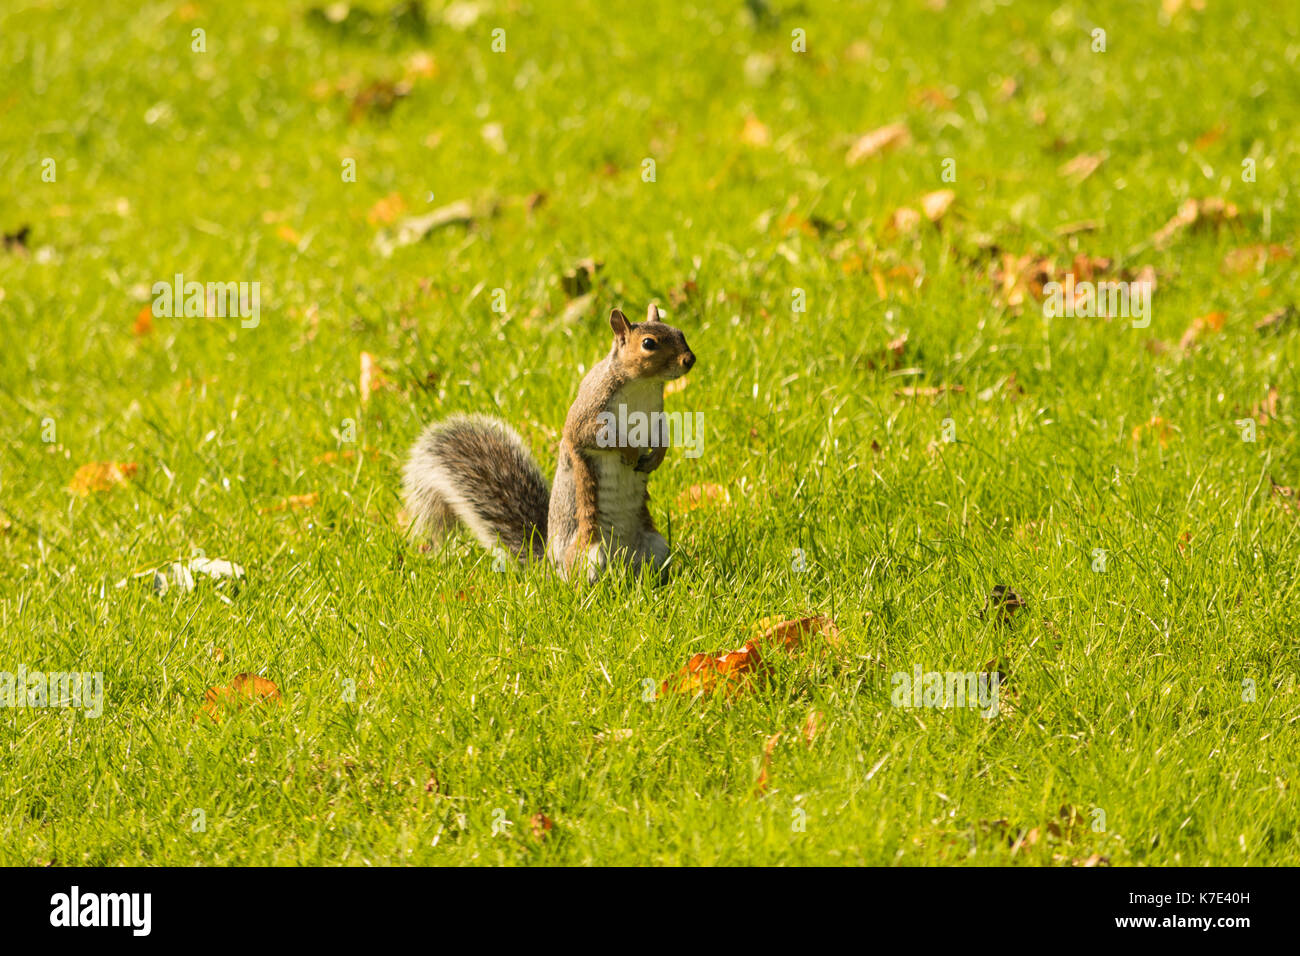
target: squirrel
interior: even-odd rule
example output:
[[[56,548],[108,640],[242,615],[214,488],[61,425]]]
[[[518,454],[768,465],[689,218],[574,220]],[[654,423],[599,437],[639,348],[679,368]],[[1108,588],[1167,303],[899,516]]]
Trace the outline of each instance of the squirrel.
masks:
[[[524,564],[531,560],[549,560],[566,581],[584,573],[591,583],[616,559],[640,573],[647,569],[666,581],[669,547],[654,525],[649,509],[648,478],[667,456],[666,434],[651,434],[644,445],[632,445],[626,422],[634,412],[659,425],[662,421],[664,383],[687,373],[696,360],[681,331],[660,321],[657,307],[650,303],[644,323],[630,323],[620,309],[613,309],[609,321],[614,337],[610,352],[583,377],[562,429],[554,487],[550,486],[518,433],[502,420],[482,415],[457,415],[426,427],[413,446],[403,473],[403,496],[414,534],[426,533],[436,542],[461,521],[485,547],[499,556]]]

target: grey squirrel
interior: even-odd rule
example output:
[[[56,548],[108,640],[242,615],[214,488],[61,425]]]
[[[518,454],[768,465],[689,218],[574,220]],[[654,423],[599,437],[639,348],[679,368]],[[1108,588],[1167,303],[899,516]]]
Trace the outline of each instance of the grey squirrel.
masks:
[[[665,437],[651,435],[644,445],[632,445],[628,434],[610,433],[610,420],[626,422],[628,413],[640,413],[655,421],[663,409],[663,385],[691,370],[696,360],[681,331],[660,321],[658,309],[651,303],[644,323],[631,323],[618,308],[609,316],[614,338],[610,352],[585,375],[566,418],[559,447],[557,472],[552,489],[519,435],[505,421],[482,415],[457,415],[426,427],[412,448],[403,475],[403,495],[413,530],[439,540],[459,521],[465,524],[485,548],[520,562],[547,558],[566,580],[583,573],[590,582],[596,580],[613,559],[624,561],[637,573],[648,567],[663,581],[670,554],[650,515],[647,480],[667,454]]]

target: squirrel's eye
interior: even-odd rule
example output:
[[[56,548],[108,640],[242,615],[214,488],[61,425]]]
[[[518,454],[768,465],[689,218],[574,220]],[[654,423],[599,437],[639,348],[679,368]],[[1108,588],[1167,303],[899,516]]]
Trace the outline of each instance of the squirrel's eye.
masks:
[[[657,347],[657,342],[652,338],[644,338],[642,344],[643,348],[647,351],[654,351]]]

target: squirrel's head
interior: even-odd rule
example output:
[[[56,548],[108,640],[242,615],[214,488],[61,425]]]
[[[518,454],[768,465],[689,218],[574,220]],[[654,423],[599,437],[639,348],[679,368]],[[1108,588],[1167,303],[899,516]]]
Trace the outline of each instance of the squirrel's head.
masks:
[[[695,362],[695,356],[687,344],[684,334],[678,329],[659,321],[657,307],[653,304],[648,306],[646,322],[630,323],[620,309],[613,309],[609,322],[614,333],[613,352],[631,379],[676,379],[690,370]]]

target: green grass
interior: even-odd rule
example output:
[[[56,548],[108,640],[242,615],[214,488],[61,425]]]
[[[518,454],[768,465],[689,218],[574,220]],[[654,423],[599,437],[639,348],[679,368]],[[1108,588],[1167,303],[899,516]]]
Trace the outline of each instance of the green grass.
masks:
[[[1165,16],[1154,3],[763,4],[759,18],[738,4],[475,3],[477,21],[451,26],[432,2],[424,35],[384,21],[365,34],[314,23],[307,3],[15,2],[0,17],[0,228],[31,226],[27,250],[0,251],[0,629],[0,669],[103,672],[104,715],[53,709],[0,711],[0,864],[131,864],[1065,864],[1099,854],[1115,865],[1300,864],[1300,812],[1294,794],[1300,518],[1269,485],[1299,486],[1300,322],[1263,336],[1252,324],[1295,300],[1296,259],[1225,270],[1225,254],[1256,243],[1299,246],[1300,7],[1211,3]],[[639,315],[653,298],[686,333],[700,363],[668,407],[706,413],[704,456],[671,453],[650,487],[680,569],[670,586],[566,587],[541,567],[502,576],[464,534],[435,555],[406,540],[397,519],[400,463],[422,424],[457,411],[493,412],[518,425],[546,467],[579,377],[607,349],[610,307]],[[1158,273],[1151,328],[1008,309],[994,298],[989,243],[1010,254],[1098,255]],[[833,615],[847,639],[842,652],[775,657],[772,681],[735,697],[642,697],[696,652],[739,647],[764,616]],[[1010,674],[1001,714],[891,707],[892,672],[982,670],[994,659]],[[131,331],[155,281],[260,281],[262,320],[160,317],[143,337]],[[380,257],[368,211],[395,193],[409,215],[468,199],[477,218]],[[156,595],[126,575],[201,550],[245,567],[243,587]],[[196,721],[206,692],[245,671],[274,680],[284,703]],[[945,186],[958,195],[942,226],[899,237],[885,227],[893,210]],[[1188,197],[1234,202],[1236,221],[1149,243]],[[82,499],[67,489],[77,467],[91,461],[138,462],[135,481]],[[566,318],[560,274],[587,255],[605,262],[590,309]],[[351,108],[354,92],[408,75],[423,50],[435,63],[388,112]],[[906,122],[912,141],[850,168],[844,156],[858,135],[890,122]],[[1006,629],[979,619],[992,585],[1011,585],[1027,603]],[[1246,443],[1234,422],[1277,387],[1277,416]],[[359,353],[376,355],[393,387],[360,402]],[[706,481],[727,487],[731,503],[688,510],[679,496]],[[1221,310],[1227,320],[1184,352],[1177,342],[1195,317]],[[1059,173],[1074,155],[1106,152],[1106,162],[1080,185]],[[903,386],[962,385],[966,391],[913,401],[894,395]],[[906,331],[900,369],[872,360]],[[1169,423],[1165,443],[1132,432],[1155,416]],[[749,115],[768,128],[767,146],[741,139]],[[756,792],[766,741],[777,732],[764,791]],[[264,511],[314,491],[313,509]],[[535,813],[555,822],[545,841],[528,834]],[[811,710],[823,716],[810,745],[799,734]],[[1083,219],[1098,228],[1067,237],[1058,228]],[[191,52],[192,29],[206,29],[206,53]]]

